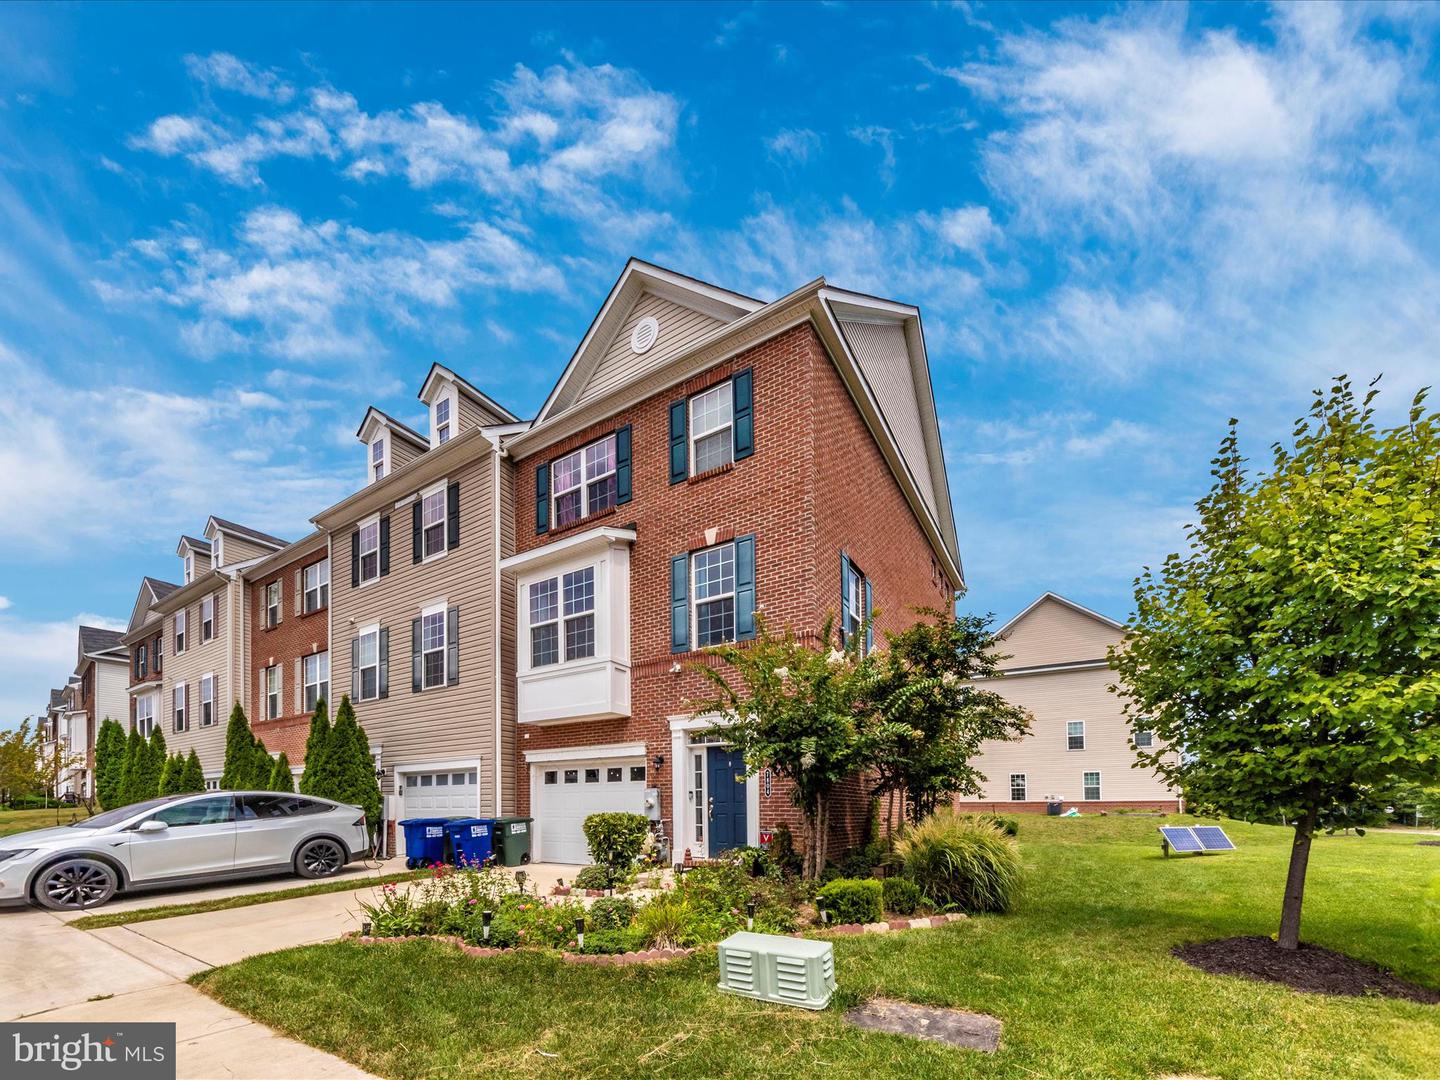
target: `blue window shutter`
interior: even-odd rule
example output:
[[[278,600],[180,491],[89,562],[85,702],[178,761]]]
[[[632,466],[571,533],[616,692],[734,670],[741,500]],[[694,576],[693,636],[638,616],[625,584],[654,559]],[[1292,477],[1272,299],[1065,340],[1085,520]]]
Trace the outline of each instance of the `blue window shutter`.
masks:
[[[671,645],[673,654],[689,651],[690,625],[689,602],[688,594],[690,570],[690,560],[688,553],[671,557]]]
[[[547,533],[549,526],[549,489],[550,471],[548,462],[541,462],[536,469],[536,525],[535,530],[537,535]]]
[[[839,639],[843,648],[847,643],[847,630],[850,613],[850,586],[852,570],[848,556],[843,550],[840,555],[840,581],[841,593],[840,616],[840,628]]]
[[[688,474],[687,417],[687,401],[683,399],[670,404],[669,417],[670,483],[674,484],[685,480]]]
[[[631,425],[624,425],[616,430],[616,504],[628,503],[632,496],[632,464],[631,441],[632,430]]]
[[[752,455],[754,451],[752,385],[752,369],[747,369],[735,375],[732,381],[733,401],[733,458],[738,460]]]
[[[865,632],[865,649],[867,653],[873,650],[874,640],[873,613],[874,613],[872,584],[868,576],[864,581],[864,595],[866,627]]]
[[[756,541],[753,533],[735,540],[736,632],[737,640],[750,640],[756,636]]]

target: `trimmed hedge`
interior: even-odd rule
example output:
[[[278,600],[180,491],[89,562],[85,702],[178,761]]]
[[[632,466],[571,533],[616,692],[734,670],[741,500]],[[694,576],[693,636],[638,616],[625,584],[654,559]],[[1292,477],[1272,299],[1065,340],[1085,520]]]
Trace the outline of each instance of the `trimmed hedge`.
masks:
[[[817,906],[830,914],[830,924],[872,923],[883,919],[884,896],[883,883],[877,879],[840,878],[827,884],[817,892]]]
[[[591,814],[584,820],[582,828],[590,851],[596,863],[623,874],[629,870],[641,853],[650,827],[648,819],[640,814],[617,812]]]
[[[883,897],[885,911],[900,915],[914,915],[923,905],[923,897],[918,886],[904,877],[890,877],[883,880]]]

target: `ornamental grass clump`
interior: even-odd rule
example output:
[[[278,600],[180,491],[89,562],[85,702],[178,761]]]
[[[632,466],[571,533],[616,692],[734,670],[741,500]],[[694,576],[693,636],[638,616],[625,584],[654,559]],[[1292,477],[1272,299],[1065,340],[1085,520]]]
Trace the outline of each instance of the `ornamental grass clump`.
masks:
[[[902,832],[895,848],[906,878],[915,883],[927,901],[940,910],[1004,913],[1012,907],[1021,886],[1022,870],[1017,843],[996,825],[957,815],[949,811],[941,811]]]

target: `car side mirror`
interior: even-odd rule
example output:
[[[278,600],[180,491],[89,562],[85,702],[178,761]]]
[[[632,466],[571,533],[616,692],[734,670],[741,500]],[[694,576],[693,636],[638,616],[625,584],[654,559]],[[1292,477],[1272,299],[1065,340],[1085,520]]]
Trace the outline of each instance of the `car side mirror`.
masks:
[[[136,831],[143,834],[152,834],[164,832],[168,829],[168,824],[162,820],[154,819],[148,819],[137,826]]]

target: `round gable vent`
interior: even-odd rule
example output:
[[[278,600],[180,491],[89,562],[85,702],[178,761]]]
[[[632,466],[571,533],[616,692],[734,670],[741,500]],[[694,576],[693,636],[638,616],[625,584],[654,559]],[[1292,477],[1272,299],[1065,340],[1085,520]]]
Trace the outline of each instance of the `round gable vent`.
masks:
[[[659,324],[655,318],[647,316],[638,323],[632,332],[630,342],[633,353],[643,354],[653,347],[659,336]]]

